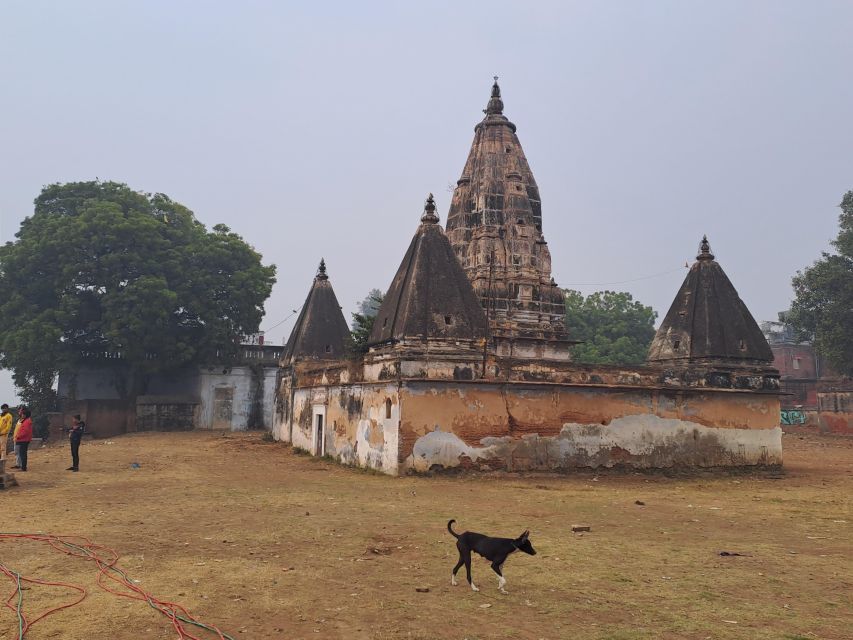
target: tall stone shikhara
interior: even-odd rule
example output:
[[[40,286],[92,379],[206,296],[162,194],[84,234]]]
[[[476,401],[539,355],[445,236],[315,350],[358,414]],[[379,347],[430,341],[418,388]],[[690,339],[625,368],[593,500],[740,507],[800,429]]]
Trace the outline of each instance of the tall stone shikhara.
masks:
[[[466,163],[454,193],[446,224],[446,231],[454,250],[487,314],[490,332],[498,353],[520,357],[568,359],[568,349],[571,345],[564,323],[564,297],[551,275],[551,256],[542,231],[542,212],[539,191],[516,133],[516,126],[504,115],[500,89],[496,77],[484,118],[475,128],[475,137]]]

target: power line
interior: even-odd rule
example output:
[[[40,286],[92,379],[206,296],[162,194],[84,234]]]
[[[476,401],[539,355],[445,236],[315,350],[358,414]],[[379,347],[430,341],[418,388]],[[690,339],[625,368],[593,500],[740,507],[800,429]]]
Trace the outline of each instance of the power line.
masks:
[[[677,272],[688,266],[686,264],[685,267],[680,267],[670,270],[654,274],[631,279],[619,281],[591,283],[565,283],[561,286],[602,286],[628,283],[655,278]]]
[[[282,320],[272,326],[261,331],[268,332],[274,329],[283,324],[299,312],[304,305],[302,305],[296,309],[293,309],[291,314],[290,314]]]

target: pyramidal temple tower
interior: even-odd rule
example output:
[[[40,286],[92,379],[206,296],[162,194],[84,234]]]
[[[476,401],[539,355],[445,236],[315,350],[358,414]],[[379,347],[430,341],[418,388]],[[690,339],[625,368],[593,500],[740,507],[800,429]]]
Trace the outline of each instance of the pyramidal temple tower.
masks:
[[[516,133],[516,127],[504,114],[500,88],[496,77],[483,120],[477,124],[471,149],[453,196],[446,224],[446,231],[454,251],[486,312],[490,334],[498,354],[526,358],[567,360],[570,341],[564,323],[564,297],[551,275],[551,256],[544,237],[541,202],[538,188]]]
[[[709,365],[725,369],[748,367],[770,367],[774,357],[766,338],[712,252],[707,237],[703,237],[696,258],[651,344],[648,357],[650,363],[674,366],[689,364],[694,366]]]

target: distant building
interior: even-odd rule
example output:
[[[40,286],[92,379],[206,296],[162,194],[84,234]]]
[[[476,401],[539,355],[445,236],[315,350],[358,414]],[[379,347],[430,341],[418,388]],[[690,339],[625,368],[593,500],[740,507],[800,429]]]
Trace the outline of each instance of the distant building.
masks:
[[[791,326],[782,322],[761,322],[761,328],[769,343],[774,356],[774,366],[780,371],[780,390],[781,422],[783,426],[815,428],[824,434],[853,435],[853,381],[838,375],[828,366],[810,343],[797,340],[795,332]]]
[[[94,352],[87,354],[86,363],[74,370],[61,370],[58,377],[58,392],[67,426],[70,416],[79,412],[87,423],[87,432],[97,437],[108,437],[128,432],[155,430],[216,429],[223,430],[270,429],[273,421],[275,388],[278,365],[284,351],[281,346],[259,344],[258,335],[243,344],[235,357],[222,357],[206,365],[189,367],[173,372],[153,375],[147,384],[146,395],[128,399],[121,388],[129,386],[129,371],[121,352]]]
[[[773,364],[780,372],[780,389],[783,394],[780,398],[782,410],[791,410],[816,411],[818,407],[817,391],[818,381],[825,373],[823,363],[811,344],[796,340],[794,330],[788,325],[781,322],[766,321],[761,323],[761,328],[770,346],[774,357]]]

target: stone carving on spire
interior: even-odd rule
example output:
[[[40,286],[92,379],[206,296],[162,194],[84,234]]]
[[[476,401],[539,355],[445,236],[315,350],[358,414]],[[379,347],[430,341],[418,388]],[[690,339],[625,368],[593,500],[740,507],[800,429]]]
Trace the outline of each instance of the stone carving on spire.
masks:
[[[435,224],[439,222],[439,218],[436,212],[436,207],[433,194],[431,192],[425,202],[424,211],[421,217],[421,222],[428,224]]]
[[[323,280],[329,279],[326,270],[326,265],[323,257],[321,259],[316,276],[316,278]]]
[[[504,106],[501,96],[501,92],[498,82],[498,76],[494,76],[494,83],[492,87],[491,96],[486,108],[482,111],[488,115],[502,115]]]
[[[709,243],[706,235],[703,235],[703,238],[700,244],[699,252],[697,256],[697,260],[714,260],[715,257],[711,251]]]

